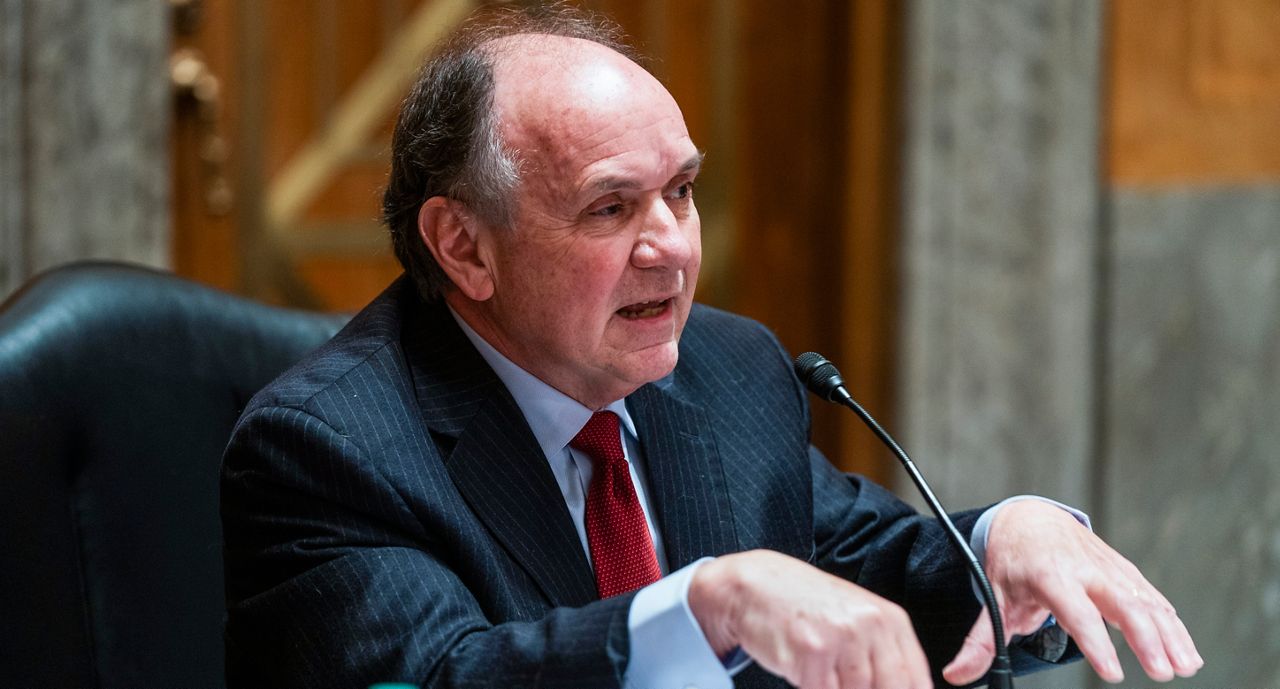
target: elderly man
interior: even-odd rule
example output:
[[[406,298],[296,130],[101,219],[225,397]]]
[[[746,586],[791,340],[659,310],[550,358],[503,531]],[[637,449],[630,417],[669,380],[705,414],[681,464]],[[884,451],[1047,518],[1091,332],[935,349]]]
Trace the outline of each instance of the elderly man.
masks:
[[[937,527],[876,486],[836,471],[809,443],[806,399],[773,335],[757,324],[692,303],[700,263],[699,218],[692,196],[702,159],[671,96],[599,24],[555,11],[546,15],[512,14],[461,31],[434,59],[409,95],[397,126],[385,214],[406,273],[330,343],[254,398],[235,431],[224,465],[229,675],[231,685],[356,687],[389,679],[430,686],[683,686],[928,687],[938,675],[958,685],[980,679],[992,660],[990,633],[963,565]],[[1203,662],[1171,606],[1135,569],[1082,526],[1077,515],[1044,501],[1023,500],[956,517],[984,554],[1012,633],[1052,637],[1051,612],[1105,680],[1122,678],[1104,621],[1119,627],[1153,679],[1192,675]],[[1023,669],[1062,659],[1063,645],[1040,643],[1017,653]]]

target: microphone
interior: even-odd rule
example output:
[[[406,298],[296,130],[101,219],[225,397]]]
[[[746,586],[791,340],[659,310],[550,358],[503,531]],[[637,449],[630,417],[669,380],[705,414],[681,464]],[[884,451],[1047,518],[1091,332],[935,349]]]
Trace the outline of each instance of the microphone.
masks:
[[[970,571],[978,585],[990,616],[994,639],[995,656],[988,677],[988,688],[993,689],[1013,689],[1012,670],[997,601],[985,571],[970,547],[953,523],[908,455],[871,415],[855,401],[845,387],[842,377],[837,368],[823,356],[814,352],[806,352],[795,359],[794,368],[797,377],[816,395],[827,401],[850,408],[896,456],[937,518],[941,522],[951,541],[965,557]]]

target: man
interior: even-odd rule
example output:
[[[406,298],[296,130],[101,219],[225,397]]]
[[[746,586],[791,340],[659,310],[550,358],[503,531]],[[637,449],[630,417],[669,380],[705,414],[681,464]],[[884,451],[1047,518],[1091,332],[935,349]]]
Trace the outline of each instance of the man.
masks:
[[[392,173],[384,205],[395,248],[407,272],[330,343],[254,398],[235,431],[224,465],[229,681],[234,685],[357,686],[390,679],[431,686],[701,686],[928,687],[938,675],[958,685],[981,679],[991,661],[990,633],[963,566],[937,528],[877,486],[840,474],[809,444],[806,397],[772,335],[757,324],[691,303],[700,265],[699,222],[692,194],[702,159],[671,96],[598,25],[565,11],[540,15],[514,13],[459,33],[432,61],[407,99],[396,130]],[[1023,499],[956,520],[983,552],[1012,634],[1037,633],[1052,612],[1105,680],[1121,679],[1104,620],[1119,627],[1153,679],[1192,675],[1202,662],[1171,606],[1138,572],[1061,507]],[[1023,668],[1061,659],[1063,651],[1040,649],[1040,660],[1020,650]]]

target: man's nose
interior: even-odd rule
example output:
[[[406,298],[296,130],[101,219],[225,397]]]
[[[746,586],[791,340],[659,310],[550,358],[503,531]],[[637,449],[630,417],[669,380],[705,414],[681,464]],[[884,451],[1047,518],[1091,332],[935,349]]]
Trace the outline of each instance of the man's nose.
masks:
[[[689,261],[693,252],[692,239],[688,232],[697,231],[691,227],[685,227],[690,223],[697,223],[696,215],[685,219],[683,225],[667,202],[665,198],[659,195],[645,210],[643,225],[632,252],[632,264],[640,268],[684,268]],[[691,208],[689,213],[697,213]]]

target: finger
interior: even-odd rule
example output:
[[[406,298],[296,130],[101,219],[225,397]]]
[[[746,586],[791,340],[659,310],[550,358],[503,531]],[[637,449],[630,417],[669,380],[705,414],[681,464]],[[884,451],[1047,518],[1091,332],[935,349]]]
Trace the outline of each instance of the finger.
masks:
[[[1174,673],[1181,677],[1190,677],[1203,666],[1203,661],[1196,649],[1189,633],[1175,611],[1170,608],[1167,612],[1157,615],[1155,620],[1167,652],[1172,662]]]
[[[1058,581],[1044,588],[1041,594],[1060,624],[1074,640],[1082,653],[1102,679],[1111,683],[1117,683],[1123,680],[1124,676],[1101,614],[1083,590],[1077,587],[1069,588]]]
[[[872,676],[870,686],[879,689],[902,688],[906,687],[914,689],[918,686],[911,680],[908,666],[903,657],[902,650],[897,641],[897,632],[888,628],[875,642],[869,650]]]
[[[1144,670],[1151,678],[1161,682],[1171,680],[1175,674],[1163,640],[1152,615],[1155,605],[1152,601],[1152,595],[1139,586],[1125,587],[1129,584],[1124,583],[1109,586],[1095,596],[1103,617],[1119,628]]]
[[[1194,675],[1203,663],[1188,632],[1173,607],[1164,596],[1144,579],[1139,578],[1127,595],[1123,593],[1115,594],[1119,601],[1117,607],[1130,610],[1137,619],[1133,627],[1135,635],[1142,633],[1144,619],[1149,619],[1155,641],[1145,641],[1152,647],[1144,651],[1134,646],[1135,653],[1150,675],[1149,661],[1160,671],[1170,665],[1169,676],[1176,675],[1187,677]],[[1140,641],[1132,640],[1126,630],[1126,638],[1132,646]],[[1162,678],[1164,674],[1158,676],[1153,674],[1153,678]]]
[[[1156,607],[1153,618],[1173,667],[1175,673],[1183,677],[1190,677],[1203,666],[1203,660],[1195,647],[1193,639],[1171,603],[1155,587],[1150,587],[1150,592],[1154,597]]]
[[[985,607],[964,640],[960,649],[954,658],[943,670],[943,676],[952,685],[961,686],[969,684],[981,678],[989,668],[994,658],[994,640],[990,618]]]
[[[829,658],[819,657],[807,660],[802,674],[802,678],[799,685],[800,689],[841,689],[836,671]]]
[[[911,689],[932,689],[932,680],[927,658],[915,635],[912,627],[908,623],[903,634],[899,635],[897,642],[901,666],[899,678],[896,684],[886,685],[896,687],[905,686]]]
[[[842,689],[871,689],[874,675],[870,656],[865,651],[861,653],[852,652],[843,657],[838,668],[838,677]]]
[[[1189,632],[1175,610],[1170,606],[1167,614],[1159,617],[1158,622],[1162,636],[1174,662],[1174,670],[1179,676],[1190,677],[1204,665],[1204,660],[1200,655]]]

